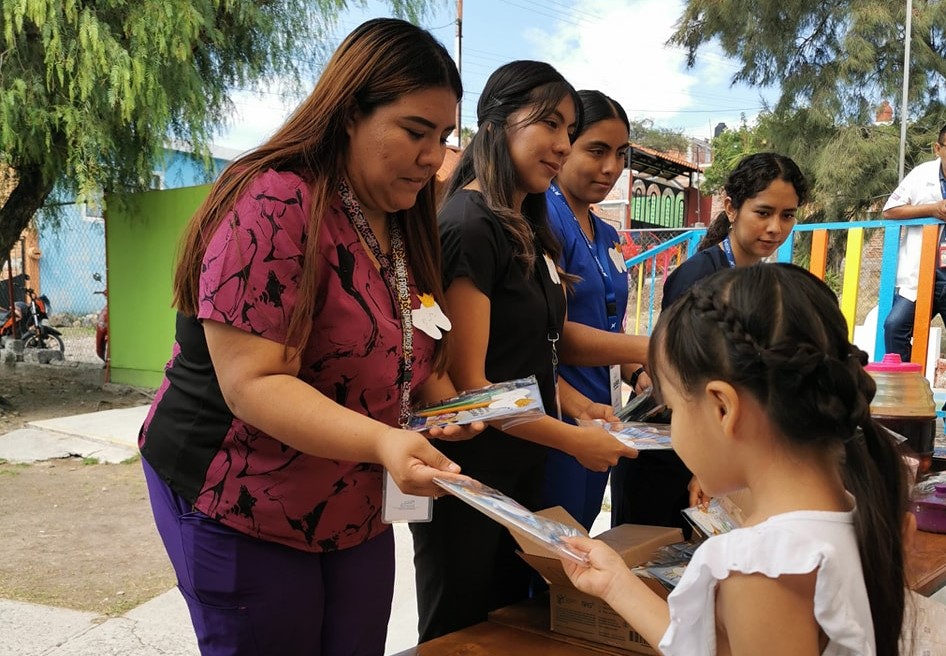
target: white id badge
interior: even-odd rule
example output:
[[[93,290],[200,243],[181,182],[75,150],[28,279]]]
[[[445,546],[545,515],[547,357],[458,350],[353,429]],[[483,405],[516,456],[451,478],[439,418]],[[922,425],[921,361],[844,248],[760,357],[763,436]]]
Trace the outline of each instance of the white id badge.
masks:
[[[432,520],[432,498],[424,496],[411,495],[403,493],[399,488],[389,472],[385,470],[382,490],[383,500],[382,521],[386,523],[411,522],[428,522]]]
[[[610,365],[610,380],[611,404],[614,412],[617,413],[619,409],[623,406],[622,399],[622,390],[621,369],[620,365]]]

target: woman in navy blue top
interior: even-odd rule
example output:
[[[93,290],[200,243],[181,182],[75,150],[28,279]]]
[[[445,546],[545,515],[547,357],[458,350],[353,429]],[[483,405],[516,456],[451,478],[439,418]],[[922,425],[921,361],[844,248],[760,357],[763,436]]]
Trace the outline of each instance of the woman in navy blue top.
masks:
[[[699,251],[670,274],[664,283],[662,309],[668,308],[687,290],[720,270],[754,265],[775,253],[793,230],[798,207],[807,200],[808,183],[794,161],[777,153],[765,152],[746,156],[730,174],[725,184],[724,210],[716,217],[698,247]],[[649,451],[634,460],[623,458],[612,472],[612,525],[628,523],[681,527],[689,537],[690,528],[679,511],[688,506],[695,505],[700,498],[699,486],[678,456],[670,451]]]
[[[629,123],[626,113],[618,103],[599,91],[582,90],[578,94],[585,118],[568,158],[546,194],[549,224],[563,246],[559,263],[564,271],[578,278],[567,294],[569,319],[604,331],[623,332],[628,293],[627,271],[616,230],[591,211],[591,206],[605,199],[624,170],[629,133]],[[563,420],[573,423],[576,419],[611,418],[621,403],[621,383],[633,376],[639,388],[650,383],[638,364],[586,367],[563,365],[559,368]],[[550,450],[546,470],[545,503],[550,506],[561,505],[589,530],[600,510],[609,472],[588,470],[573,456],[557,450]]]

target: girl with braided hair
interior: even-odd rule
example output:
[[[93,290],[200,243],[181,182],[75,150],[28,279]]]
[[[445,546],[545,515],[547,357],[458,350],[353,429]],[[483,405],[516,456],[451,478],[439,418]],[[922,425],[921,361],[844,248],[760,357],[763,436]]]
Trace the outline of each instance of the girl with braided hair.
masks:
[[[891,435],[873,421],[868,408],[876,387],[862,367],[867,356],[849,342],[846,324],[831,290],[806,270],[786,264],[726,269],[689,290],[659,319],[649,348],[655,387],[673,411],[671,429],[673,447],[710,495],[721,495],[747,488],[754,504],[744,527],[710,538],[698,549],[670,598],[664,602],[629,571],[617,554],[603,543],[582,538],[570,542],[588,555],[587,567],[565,561],[565,569],[578,589],[600,596],[664,654],[766,654],[897,655],[905,598],[901,525],[907,505],[907,476]]]

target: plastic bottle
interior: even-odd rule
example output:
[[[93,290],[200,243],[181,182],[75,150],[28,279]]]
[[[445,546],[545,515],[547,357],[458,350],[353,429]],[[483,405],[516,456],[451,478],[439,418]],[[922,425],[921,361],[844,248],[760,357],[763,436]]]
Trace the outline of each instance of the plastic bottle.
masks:
[[[904,451],[919,459],[918,476],[929,472],[933,455],[936,422],[935,405],[931,388],[927,380],[922,374],[922,365],[910,362],[902,362],[898,354],[886,354],[882,361],[868,364],[865,369],[875,381],[877,390],[870,407],[873,418],[879,423],[906,438]]]

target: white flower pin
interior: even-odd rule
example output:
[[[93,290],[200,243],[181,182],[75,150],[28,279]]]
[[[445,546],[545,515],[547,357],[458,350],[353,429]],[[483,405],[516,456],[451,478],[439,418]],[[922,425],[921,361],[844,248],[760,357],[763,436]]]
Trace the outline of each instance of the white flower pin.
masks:
[[[626,272],[627,268],[625,259],[619,243],[615,243],[613,248],[609,249],[609,255],[617,271],[622,272]]]
[[[412,321],[414,326],[432,338],[437,340],[441,339],[443,335],[442,331],[449,331],[452,327],[450,320],[444,313],[431,294],[424,293],[418,295],[420,302],[419,307],[412,310]]]

